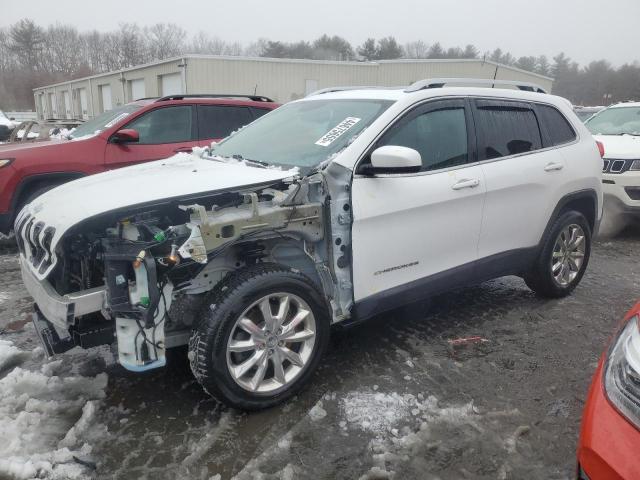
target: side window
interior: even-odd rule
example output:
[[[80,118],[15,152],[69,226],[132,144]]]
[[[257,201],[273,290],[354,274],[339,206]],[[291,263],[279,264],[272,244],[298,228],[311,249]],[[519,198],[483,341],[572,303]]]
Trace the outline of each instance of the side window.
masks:
[[[536,107],[540,122],[545,128],[551,142],[551,146],[563,145],[561,144],[569,143],[576,139],[576,133],[566,118],[555,108],[548,105],[536,104]]]
[[[407,147],[417,150],[421,155],[423,165],[421,171],[433,170],[451,167],[466,163],[468,158],[468,143],[464,107],[434,109],[408,118],[401,122],[386,133],[376,146],[394,145]]]
[[[535,114],[527,104],[504,101],[494,101],[476,100],[475,118],[478,140],[478,157],[479,161],[529,152],[542,148],[541,134]]]
[[[192,122],[193,118],[191,105],[157,108],[137,118],[127,125],[126,128],[138,130],[139,136],[139,144],[160,144],[184,142],[193,140],[192,129]]]
[[[224,106],[212,105],[198,105],[199,139],[215,139],[224,138],[231,134],[232,132],[249,123],[254,119],[247,107]]]
[[[254,119],[257,119],[266,114],[270,112],[272,110],[260,108],[251,108],[251,109],[253,113]]]

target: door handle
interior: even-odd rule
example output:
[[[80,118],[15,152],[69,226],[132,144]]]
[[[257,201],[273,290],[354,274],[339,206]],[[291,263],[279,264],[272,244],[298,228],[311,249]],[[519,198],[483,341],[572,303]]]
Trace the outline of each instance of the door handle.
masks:
[[[193,148],[191,147],[181,147],[174,150],[175,153],[191,153],[193,152]]]
[[[478,179],[464,179],[455,183],[451,188],[454,190],[460,190],[466,188],[474,188],[478,186],[479,186],[480,182]]]
[[[559,163],[550,162],[552,163],[548,163],[544,168],[544,171],[548,172],[553,171],[561,170],[563,167],[563,165]]]

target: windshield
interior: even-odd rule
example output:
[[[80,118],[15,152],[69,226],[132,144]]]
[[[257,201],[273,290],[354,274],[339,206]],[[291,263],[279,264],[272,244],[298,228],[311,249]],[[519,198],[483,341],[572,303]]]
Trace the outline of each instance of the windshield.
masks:
[[[580,110],[575,111],[575,112],[579,119],[583,122],[587,120],[596,113],[596,111]]]
[[[107,128],[111,127],[134,112],[141,108],[141,106],[137,104],[129,104],[105,112],[90,120],[78,126],[68,137],[72,139],[76,139],[87,136],[93,136],[98,134]]]
[[[603,110],[598,114],[587,121],[585,124],[593,134],[608,135],[621,135],[625,134],[632,135],[640,135],[640,107],[616,107]]]
[[[232,135],[214,147],[212,154],[290,167],[299,167],[303,170],[309,170],[344,148],[359,134],[363,131],[391,105],[394,101],[376,100],[313,100],[290,103],[275,110]]]

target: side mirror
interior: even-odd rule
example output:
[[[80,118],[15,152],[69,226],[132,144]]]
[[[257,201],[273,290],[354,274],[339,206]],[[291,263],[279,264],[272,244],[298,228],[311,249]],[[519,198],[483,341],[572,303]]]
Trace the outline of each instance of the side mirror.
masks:
[[[373,151],[371,155],[371,162],[370,173],[407,173],[416,172],[420,170],[422,166],[422,161],[420,153],[416,150],[407,147],[390,145],[380,147]]]
[[[112,143],[134,143],[139,141],[139,134],[137,130],[133,129],[124,129],[117,131],[111,138]]]

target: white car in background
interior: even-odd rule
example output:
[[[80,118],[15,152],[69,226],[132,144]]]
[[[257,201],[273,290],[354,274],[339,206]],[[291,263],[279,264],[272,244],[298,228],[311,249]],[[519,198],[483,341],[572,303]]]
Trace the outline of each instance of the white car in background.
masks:
[[[15,121],[9,119],[4,112],[0,110],[0,142],[6,141],[17,124]]]
[[[605,235],[614,235],[628,225],[640,220],[640,102],[627,102],[610,106],[589,119],[585,124],[594,136],[596,140],[604,146],[603,183],[604,202],[605,212],[600,232]]]

